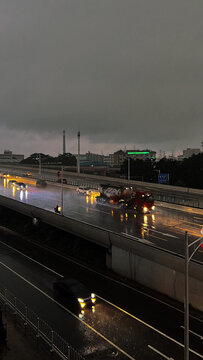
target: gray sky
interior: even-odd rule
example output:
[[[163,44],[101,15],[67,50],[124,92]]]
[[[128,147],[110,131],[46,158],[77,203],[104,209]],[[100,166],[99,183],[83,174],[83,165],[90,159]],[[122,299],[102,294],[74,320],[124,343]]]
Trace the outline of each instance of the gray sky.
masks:
[[[200,147],[203,140],[203,5],[203,0],[40,0],[0,0],[0,9],[0,152],[7,148],[19,153],[29,154],[35,151],[41,151],[52,154],[62,151],[62,128],[67,130],[67,151],[76,152],[76,132],[81,129],[81,152],[91,151],[107,153],[122,148],[149,148],[157,150],[180,150],[187,147]]]

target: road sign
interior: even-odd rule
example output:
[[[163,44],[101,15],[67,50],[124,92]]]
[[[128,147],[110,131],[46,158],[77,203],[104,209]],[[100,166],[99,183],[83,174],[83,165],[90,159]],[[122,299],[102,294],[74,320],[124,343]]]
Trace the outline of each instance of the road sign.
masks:
[[[168,182],[169,175],[168,177],[168,175],[170,174],[158,174],[158,183],[163,184],[167,184]]]

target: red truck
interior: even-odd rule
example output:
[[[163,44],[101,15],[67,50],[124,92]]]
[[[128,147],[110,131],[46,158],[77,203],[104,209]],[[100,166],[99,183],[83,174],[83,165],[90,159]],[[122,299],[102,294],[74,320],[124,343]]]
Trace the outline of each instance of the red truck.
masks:
[[[134,191],[132,187],[115,186],[107,185],[100,185],[99,189],[100,195],[96,197],[97,205],[106,205],[111,207],[115,209],[128,210],[134,211],[142,213],[149,213],[155,209],[153,197],[151,192],[147,191]]]

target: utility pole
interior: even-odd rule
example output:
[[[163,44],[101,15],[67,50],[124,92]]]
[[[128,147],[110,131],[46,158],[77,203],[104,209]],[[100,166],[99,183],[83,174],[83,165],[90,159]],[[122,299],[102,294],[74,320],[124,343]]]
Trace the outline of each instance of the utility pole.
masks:
[[[201,237],[195,240],[191,243],[189,245],[188,238],[188,233],[186,230],[185,235],[185,284],[184,305],[184,360],[189,360],[189,274],[188,270],[189,266],[189,263],[191,259],[198,249],[202,246],[203,242],[203,237]],[[190,251],[191,246],[193,251]],[[202,229],[201,231],[201,235],[203,233]]]
[[[61,168],[61,215],[63,215],[63,201],[64,203],[63,198],[63,165]]]
[[[130,157],[128,157],[128,180],[130,180]]]
[[[65,130],[63,130],[63,155],[65,155],[66,151],[66,143],[65,134]]]
[[[188,286],[188,273],[189,257],[188,238],[188,233],[186,230],[185,235],[185,290],[184,309],[184,315],[185,313],[184,322],[184,360],[189,360],[189,311]]]
[[[78,140],[78,150],[77,165],[77,173],[80,173],[80,132],[79,130],[77,134]]]
[[[39,153],[39,176],[41,179],[41,153]]]

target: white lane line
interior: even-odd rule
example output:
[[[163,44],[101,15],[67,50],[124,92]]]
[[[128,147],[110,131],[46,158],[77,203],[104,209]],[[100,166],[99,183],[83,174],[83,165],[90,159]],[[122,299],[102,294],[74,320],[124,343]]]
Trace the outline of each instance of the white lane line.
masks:
[[[142,324],[159,334],[178,345],[184,348],[184,344],[183,344],[176,340],[172,338],[168,335],[159,330],[142,320],[131,314],[125,310],[112,303],[107,300],[96,294],[96,296],[105,302],[114,307],[120,311],[131,317]],[[189,349],[191,352],[203,359],[203,355],[202,355],[191,349]]]
[[[165,359],[170,360],[174,360],[174,358],[169,357],[166,355],[162,353],[161,352],[150,345],[148,345],[148,349],[149,348],[153,351],[157,353],[163,357]]]
[[[191,330],[189,330],[189,332],[196,336],[200,338],[200,340],[203,340],[203,336],[199,334],[198,334],[195,332]],[[184,326],[179,326],[183,329],[184,329]]]
[[[71,210],[72,213],[77,214],[81,216],[84,216],[84,213],[80,212],[82,213]],[[90,217],[92,217],[94,215],[92,214],[85,213],[85,216]]]
[[[112,278],[109,276],[87,266],[83,264],[77,262],[76,260],[69,257],[69,258],[55,251],[54,249],[46,247],[46,250],[68,261],[92,272],[103,277],[104,278],[129,289],[133,291],[141,294],[164,305],[181,313],[182,314],[184,314],[184,311],[181,310],[174,306],[147,293],[137,289],[130,285],[120,281]],[[190,315],[190,318],[192,318],[197,321],[202,323],[203,321],[199,318],[192,315]],[[33,242],[35,245],[43,249],[45,248],[41,245],[35,242]],[[162,250],[162,249],[156,246],[158,248]]]
[[[108,212],[104,212],[106,211],[96,209],[94,208],[88,207],[89,210],[94,211],[101,213],[101,212],[107,214],[108,215],[112,215]],[[80,207],[84,208],[86,207],[82,206]]]
[[[157,240],[161,240],[167,242],[169,241],[165,238],[161,237],[160,237],[154,234],[155,235],[151,234],[150,233],[150,237],[152,237],[156,239]]]
[[[1,241],[0,242],[0,243],[18,253],[28,259],[44,268],[50,271],[51,272],[52,272],[62,278],[63,278],[63,275],[62,275],[58,273],[52,269],[40,263],[34,259],[23,253],[9,245]]]
[[[146,239],[141,239],[129,234],[122,232],[120,233],[123,234],[128,237],[132,238],[132,239],[142,243],[150,244],[154,244],[152,242]]]
[[[158,233],[163,235],[166,236],[178,239],[180,239],[176,236],[168,233],[164,233],[156,230],[150,229],[149,230],[149,231]]]
[[[192,218],[203,221],[203,218],[193,216],[195,217]]]
[[[135,360],[135,358],[134,358],[119,347],[110,340],[100,333],[90,325],[83,320],[78,317],[73,313],[46,293],[28,280],[16,272],[5,264],[0,261],[0,264],[6,268],[24,281],[37,290],[42,294],[48,298],[55,303],[64,310],[86,326],[95,333],[110,344],[110,345],[114,347],[120,352],[130,359],[131,360]]]

